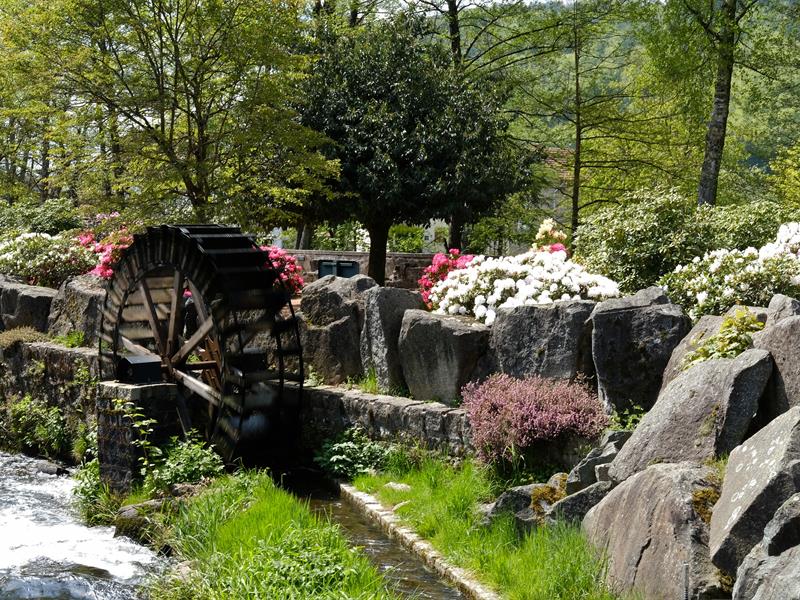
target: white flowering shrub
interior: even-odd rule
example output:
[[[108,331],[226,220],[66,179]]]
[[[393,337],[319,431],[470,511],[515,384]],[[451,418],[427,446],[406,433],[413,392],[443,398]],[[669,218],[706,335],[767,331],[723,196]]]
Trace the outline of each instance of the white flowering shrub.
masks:
[[[431,290],[430,299],[434,313],[471,316],[489,325],[495,321],[497,309],[529,305],[549,304],[559,300],[592,299],[603,299],[620,295],[617,284],[608,278],[587,272],[585,268],[569,259],[565,251],[561,250],[555,252],[533,251],[516,256],[496,258],[477,256],[464,268],[451,271],[445,279],[435,284]]]
[[[691,318],[695,320],[705,314],[721,314],[734,305],[766,306],[774,294],[780,293],[795,297],[800,296],[800,223],[788,223],[781,226],[775,241],[767,244],[759,249],[734,250],[722,249],[706,253],[703,257],[695,257],[690,263],[676,267],[674,271],[662,277],[659,283],[669,294],[672,300],[684,306]]]
[[[57,287],[67,278],[85,273],[94,268],[98,261],[97,254],[83,247],[70,237],[51,236],[43,233],[26,233],[0,243],[0,273],[22,278],[29,284],[50,287]]]

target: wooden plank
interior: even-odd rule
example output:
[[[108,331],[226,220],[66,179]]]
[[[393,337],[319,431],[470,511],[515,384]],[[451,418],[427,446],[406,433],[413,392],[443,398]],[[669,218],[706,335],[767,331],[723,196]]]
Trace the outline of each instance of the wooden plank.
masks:
[[[176,369],[173,372],[176,378],[189,390],[205,399],[207,401],[215,406],[219,406],[221,396],[219,392],[201,381],[191,376]]]
[[[213,327],[214,323],[210,318],[201,324],[196,331],[171,358],[172,365],[176,365],[182,363],[195,349],[206,336]]]
[[[148,315],[149,311],[145,305],[141,304],[133,304],[126,306],[123,310],[122,317],[125,322],[139,322],[148,321]],[[159,320],[167,320],[170,315],[170,306],[166,304],[155,304],[156,315]]]
[[[177,347],[179,331],[178,326],[183,305],[183,277],[181,271],[176,271],[173,277],[172,290],[172,301],[170,306],[167,343],[167,354],[173,354]]]
[[[124,325],[119,328],[119,334],[131,340],[153,339],[153,333],[150,327],[137,326],[133,325]]]
[[[122,343],[124,348],[133,354],[137,355],[148,356],[158,356],[146,348],[140,345],[135,343],[120,333],[120,340]]]

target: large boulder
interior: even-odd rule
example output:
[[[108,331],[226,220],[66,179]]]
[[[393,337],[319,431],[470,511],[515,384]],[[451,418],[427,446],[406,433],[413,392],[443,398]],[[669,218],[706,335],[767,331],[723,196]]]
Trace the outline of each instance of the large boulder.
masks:
[[[795,494],[790,498],[776,511],[775,515],[765,528],[763,540],[752,549],[738,569],[734,594],[734,600],[750,600],[757,596],[761,598],[800,598],[800,578],[793,582],[792,594],[776,595],[770,584],[771,580],[777,579],[786,580],[786,577],[800,570],[800,494]]]
[[[580,300],[576,301],[561,301],[548,305],[519,306],[515,308],[498,310],[496,319],[492,327],[491,348],[497,366],[500,371],[518,378],[535,375],[552,378],[573,379],[580,373],[591,375],[593,368],[591,360],[591,332],[586,322],[595,306],[595,302]]]
[[[710,546],[713,563],[728,573],[733,574],[753,547],[762,539],[765,528],[780,506],[789,498],[800,490],[800,407],[795,407],[778,417],[731,452],[727,465],[720,499],[715,506],[711,523]]]
[[[545,516],[545,522],[550,523],[558,521],[581,522],[589,511],[603,500],[614,487],[611,481],[594,483],[557,501],[550,507]]]
[[[608,409],[625,410],[637,405],[647,410],[654,404],[661,386],[662,377],[674,349],[687,334],[692,324],[680,307],[671,303],[661,288],[650,287],[632,296],[604,301],[596,306],[590,318],[592,325],[592,353],[597,379],[599,396]]]
[[[302,291],[301,304],[301,310],[308,324],[316,326],[323,326],[339,320],[344,317],[357,314],[360,320],[363,316],[364,299],[361,294],[378,285],[372,278],[362,274],[353,277],[347,278],[330,275],[321,278],[305,286]]]
[[[765,405],[764,423],[792,407],[800,405],[800,346],[797,342],[800,337],[800,316],[789,316],[770,324],[763,330],[753,335],[753,346],[769,351],[772,355],[775,362],[775,369],[768,393],[768,400]]]
[[[402,388],[405,384],[400,363],[398,344],[400,331],[405,310],[424,309],[424,303],[419,293],[399,288],[372,287],[363,293],[365,309],[364,325],[361,332],[360,343],[361,360],[365,370],[374,369],[379,386],[383,389]]]
[[[448,403],[459,399],[462,386],[484,374],[483,362],[488,349],[490,331],[487,326],[467,318],[433,314],[423,310],[410,310],[405,312],[399,337],[399,350],[403,374],[411,395],[417,400],[438,400]]]
[[[77,331],[82,332],[84,336],[84,343],[89,346],[95,346],[99,340],[101,314],[105,293],[105,282],[102,278],[92,275],[83,275],[66,281],[62,284],[53,300],[48,321],[48,332],[52,335],[64,335]]]
[[[716,492],[713,469],[688,463],[654,465],[623,482],[609,493],[584,517],[583,528],[589,539],[595,546],[605,551],[608,558],[607,578],[614,589],[635,590],[645,598],[685,598],[684,565],[688,565],[688,598],[707,599],[723,597],[719,576],[709,558],[707,512],[710,502]]]
[[[800,316],[800,300],[795,299],[782,294],[777,294],[772,297],[768,307],[768,321],[769,325],[773,325],[782,320],[788,317],[796,316]]]
[[[48,318],[53,300],[57,293],[55,289],[28,285],[13,279],[0,275],[0,323],[3,329],[11,329],[21,327],[31,327],[42,332],[47,332]]]
[[[664,389],[655,405],[643,418],[628,441],[611,464],[610,475],[613,480],[621,481],[657,462],[670,462],[693,461],[699,463],[727,455],[744,440],[772,372],[772,359],[766,351],[752,349],[735,358],[710,360],[694,365],[675,379]]]
[[[360,346],[361,329],[364,317],[364,304],[363,293],[377,286],[374,280],[364,275],[346,278],[329,275],[315,281],[303,288],[301,303],[300,332],[306,361],[325,383],[338,384],[359,376],[363,373]]]

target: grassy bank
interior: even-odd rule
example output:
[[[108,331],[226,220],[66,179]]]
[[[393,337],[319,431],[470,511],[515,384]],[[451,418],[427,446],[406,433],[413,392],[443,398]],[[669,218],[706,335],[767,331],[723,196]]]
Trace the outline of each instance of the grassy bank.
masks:
[[[457,565],[472,570],[478,578],[491,585],[511,600],[613,600],[619,597],[603,583],[604,562],[589,545],[578,527],[565,524],[540,528],[520,538],[511,519],[502,520],[489,527],[479,526],[478,503],[490,501],[496,492],[496,485],[486,471],[469,460],[455,468],[436,458],[426,458],[418,465],[404,469],[388,467],[386,472],[375,475],[361,475],[353,481],[360,490],[375,494],[388,507],[404,502],[396,511],[401,518]],[[383,485],[391,480],[411,485],[410,491],[387,488]]]
[[[151,591],[152,598],[170,600],[252,598],[310,599],[352,598],[357,599],[393,599],[382,577],[361,552],[350,547],[338,528],[313,514],[305,504],[277,487],[266,473],[244,472],[236,475],[221,477],[167,518],[164,540],[175,550],[179,559],[191,561],[191,574],[169,575],[155,583]]]

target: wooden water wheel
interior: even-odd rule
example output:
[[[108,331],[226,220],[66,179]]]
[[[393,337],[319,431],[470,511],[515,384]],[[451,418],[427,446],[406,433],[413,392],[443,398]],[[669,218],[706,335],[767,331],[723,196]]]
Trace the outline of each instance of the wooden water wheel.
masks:
[[[109,283],[103,308],[100,346],[101,370],[104,378],[115,379],[118,365],[124,357],[147,357],[160,360],[162,380],[178,384],[178,411],[184,431],[191,427],[190,416],[200,406],[208,439],[227,460],[231,460],[242,442],[267,435],[283,400],[286,380],[303,381],[303,363],[298,326],[287,290],[267,256],[250,237],[242,234],[239,228],[210,225],[167,225],[148,228],[145,234],[135,234],[133,244],[125,250]]]

